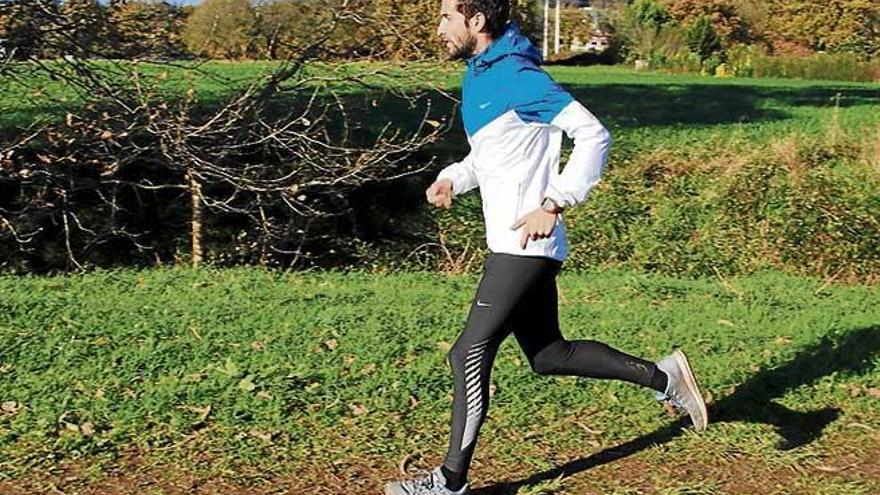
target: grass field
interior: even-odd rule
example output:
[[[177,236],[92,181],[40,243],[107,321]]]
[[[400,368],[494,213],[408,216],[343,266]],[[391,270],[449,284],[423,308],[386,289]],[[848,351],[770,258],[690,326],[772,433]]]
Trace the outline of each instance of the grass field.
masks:
[[[0,494],[61,493],[378,493],[382,482],[397,476],[397,464],[409,453],[417,467],[429,467],[442,460],[448,431],[452,380],[445,356],[463,325],[477,278],[423,273],[386,275],[332,272],[280,273],[248,268],[201,271],[167,268],[48,277],[2,277],[0,286]],[[535,375],[511,338],[502,347],[494,370],[492,403],[472,474],[477,493],[532,494],[874,494],[880,492],[880,296],[876,287],[846,287],[769,272],[744,277],[688,280],[618,271],[563,273],[560,280],[562,325],[567,338],[597,338],[634,354],[656,359],[678,345],[688,351],[710,401],[711,425],[704,434],[696,434],[665,414],[647,391],[621,383]]]
[[[753,144],[795,131],[813,133],[823,131],[836,105],[841,126],[848,131],[880,124],[880,84],[778,79],[720,78],[635,71],[629,68],[602,66],[580,67],[548,66],[548,72],[588,107],[614,132],[616,152],[623,149],[636,151],[658,145],[700,147],[726,143]],[[183,94],[191,87],[204,104],[223,100],[278,65],[264,62],[229,63],[211,62],[199,66],[198,71],[142,64],[143,80],[156,82],[168,94]],[[0,81],[7,88],[0,97],[0,128],[9,129],[62,116],[67,109],[75,109],[80,98],[71,88],[40,75]],[[411,89],[417,81],[424,87],[437,85],[457,96],[464,65],[398,64],[317,66],[310,69],[312,74],[325,75],[361,68],[409,77],[407,84]],[[348,85],[347,92],[364,93],[363,88]],[[437,98],[441,111],[451,111],[441,98]],[[388,79],[373,77],[367,80],[384,83]],[[459,147],[465,150],[466,142],[459,140]]]
[[[626,384],[534,375],[512,339],[505,343],[495,364],[492,404],[471,475],[478,494],[795,494],[866,495],[880,493],[880,291],[876,285],[844,286],[834,281],[760,270],[763,257],[800,255],[785,262],[821,273],[842,273],[835,263],[862,263],[853,280],[877,280],[876,230],[880,197],[880,85],[787,80],[725,79],[645,73],[612,67],[549,67],[550,73],[598,116],[616,136],[609,176],[588,206],[568,217],[575,248],[569,266],[594,266],[589,270],[564,272],[560,279],[562,331],[571,339],[594,338],[654,360],[679,345],[688,352],[710,401],[711,428],[699,436],[665,413],[648,392]],[[45,277],[0,276],[0,494],[249,494],[292,493],[375,494],[407,455],[414,466],[428,468],[441,461],[446,445],[453,382],[445,356],[462,328],[477,279],[475,274],[327,272],[280,273],[251,268],[190,270],[163,268]],[[0,129],[11,134],[34,122],[61,118],[81,103],[76,93],[54,81],[33,79],[24,84],[1,80]],[[171,95],[195,88],[202,105],[214,105],[261,74],[271,64],[207,64],[199,74],[150,67]],[[718,276],[685,279],[625,269],[596,269],[598,256],[624,246],[635,254],[627,266],[669,266],[671,273],[690,263]],[[436,221],[456,243],[479,237],[479,202],[471,195]],[[410,123],[410,112],[382,93],[346,88],[353,100],[387,98],[382,112],[361,115],[364,123]],[[458,94],[461,66],[407,66],[408,75]],[[459,126],[431,151],[446,159],[465,155],[467,143]],[[774,224],[791,226],[789,251],[779,251]],[[760,269],[752,275],[729,277],[721,263],[726,255],[732,272]],[[440,114],[452,114],[453,102],[439,99]],[[762,228],[772,229],[765,237],[749,237]]]

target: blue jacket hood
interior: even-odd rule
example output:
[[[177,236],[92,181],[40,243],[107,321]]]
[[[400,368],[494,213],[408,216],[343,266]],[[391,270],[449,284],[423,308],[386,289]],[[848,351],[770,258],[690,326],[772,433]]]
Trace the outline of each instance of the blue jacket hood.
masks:
[[[514,22],[509,22],[504,32],[499,38],[494,40],[483,52],[468,59],[467,64],[473,69],[481,69],[490,66],[500,60],[509,56],[517,56],[525,58],[529,60],[536,65],[541,65],[543,62],[543,57],[541,53],[521,31],[518,25]]]
[[[468,136],[474,136],[478,131],[510,110],[514,110],[523,122],[539,122],[547,124],[566,106],[573,101],[571,95],[553,81],[540,66],[543,60],[540,52],[520,30],[516,24],[511,22],[506,27],[504,33],[480,53],[467,60],[468,66],[462,82],[462,119]]]

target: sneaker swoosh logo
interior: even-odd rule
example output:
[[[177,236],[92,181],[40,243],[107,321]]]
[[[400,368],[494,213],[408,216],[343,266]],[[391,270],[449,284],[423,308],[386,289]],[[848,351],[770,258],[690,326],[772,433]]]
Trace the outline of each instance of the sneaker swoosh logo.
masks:
[[[480,104],[479,107],[480,109],[484,109],[491,105],[491,102],[485,102],[487,103]]]
[[[491,304],[482,302],[483,301],[479,300],[475,304],[479,307],[491,307]]]

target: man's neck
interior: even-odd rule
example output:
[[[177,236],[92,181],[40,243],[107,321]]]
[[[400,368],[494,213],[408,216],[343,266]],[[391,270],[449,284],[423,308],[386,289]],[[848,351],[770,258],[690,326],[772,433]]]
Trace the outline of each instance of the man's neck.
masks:
[[[473,52],[473,56],[479,55],[485,51],[491,44],[494,40],[488,35],[481,33],[477,35],[477,42]]]

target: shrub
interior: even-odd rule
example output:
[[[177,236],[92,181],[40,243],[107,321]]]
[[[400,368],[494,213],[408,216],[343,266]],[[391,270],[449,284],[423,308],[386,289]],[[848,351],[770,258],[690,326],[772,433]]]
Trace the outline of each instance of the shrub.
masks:
[[[700,57],[701,62],[706,60],[723,50],[722,40],[714,28],[709,18],[705,16],[701,16],[685,30],[685,38],[690,51]]]
[[[831,54],[827,53],[819,53],[806,57],[775,57],[754,53],[750,55],[751,66],[749,72],[756,77],[770,77],[835,80],[859,82],[872,82],[880,81],[880,60],[865,60],[854,54],[844,53]]]

